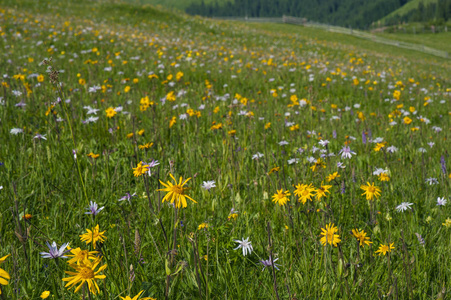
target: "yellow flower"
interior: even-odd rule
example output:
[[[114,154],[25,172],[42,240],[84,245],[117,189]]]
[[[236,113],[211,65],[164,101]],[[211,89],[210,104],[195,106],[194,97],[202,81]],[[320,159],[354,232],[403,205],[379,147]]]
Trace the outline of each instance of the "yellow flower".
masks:
[[[198,230],[204,229],[205,227],[205,229],[209,227],[208,223],[202,223],[198,226]]]
[[[229,137],[230,136],[234,136],[236,134],[236,130],[231,130],[229,131],[228,132]]]
[[[107,276],[98,274],[108,266],[106,264],[98,268],[97,271],[95,270],[100,263],[101,259],[98,259],[92,262],[90,260],[86,260],[79,264],[73,264],[69,265],[76,271],[64,271],[68,274],[73,276],[61,279],[69,282],[64,286],[71,288],[80,282],[80,285],[75,289],[75,293],[79,291],[83,286],[86,282],[91,293],[95,294],[100,291],[95,279],[105,279]]]
[[[125,86],[124,91],[126,93],[128,93],[130,91],[131,87],[129,86]]]
[[[412,123],[412,119],[410,119],[410,118],[406,116],[406,117],[403,118],[404,125],[405,124],[407,124],[408,125]]]
[[[314,165],[309,168],[314,172],[318,167],[326,168],[326,164],[320,159],[322,158],[318,158],[318,159],[314,164]]]
[[[91,230],[90,229],[86,229],[87,232],[81,235],[80,234],[81,241],[85,241],[87,245],[88,244],[91,243],[93,244],[93,248],[96,249],[96,245],[97,241],[103,242],[104,241],[108,238],[104,235],[105,231],[100,232],[99,227],[99,225],[95,225],[97,226]]]
[[[110,107],[105,110],[105,111],[108,118],[110,118],[114,117],[117,113],[113,107]]]
[[[1,268],[0,269],[0,284],[3,285],[7,285],[10,283],[7,280],[11,279],[9,273]],[[1,258],[0,259],[0,264],[2,264],[6,259],[6,258],[10,256],[10,254],[5,256]],[[1,293],[1,288],[0,290],[0,295]]]
[[[40,296],[40,298],[45,299],[49,297],[50,293],[50,291],[44,291]]]
[[[268,175],[270,175],[275,172],[278,172],[280,169],[280,167],[275,167],[271,169],[268,173]]]
[[[387,245],[381,244],[379,248],[375,253],[375,254],[379,253],[379,255],[383,255],[382,254],[385,256],[387,252],[391,252],[392,249],[395,249],[394,244],[394,243],[389,244],[391,245]]]
[[[365,195],[367,200],[373,200],[374,196],[376,199],[379,198],[380,194],[381,191],[379,187],[374,185],[374,183],[370,184],[371,183],[367,182],[367,186],[363,185],[362,184],[360,188],[365,192],[361,195]]]
[[[228,216],[228,220],[232,220],[230,219],[236,220],[238,216],[238,214],[237,213],[233,213]]]
[[[43,82],[44,80],[44,76],[42,75],[41,75],[37,76],[38,83],[39,82]]]
[[[133,168],[133,173],[135,177],[138,177],[144,174],[149,170],[149,166],[147,165],[143,165],[143,162],[139,162],[136,168]]]
[[[377,143],[375,149],[374,147],[374,151],[378,152],[379,151],[387,145],[387,142],[383,142],[381,143]]]
[[[277,190],[277,193],[272,196],[272,201],[280,205],[278,206],[282,206],[286,204],[286,203],[291,200],[287,197],[291,195],[289,191],[283,191],[283,189]]]
[[[300,199],[298,200],[304,204],[305,204],[307,200],[313,201],[312,200],[313,195],[314,197],[315,187],[311,184],[308,185],[304,184],[298,184],[294,193]]]
[[[390,177],[385,173],[382,173],[379,175],[378,176],[379,181],[390,181]]]
[[[138,147],[140,150],[147,149],[153,146],[153,143],[150,142],[142,145],[139,145]]]
[[[316,189],[316,195],[315,195],[318,201],[323,197],[327,197],[326,193],[329,193],[330,195],[329,189],[333,186],[331,185],[322,185],[322,183],[320,187]]]
[[[326,178],[327,182],[329,182],[341,176],[337,173],[339,172],[333,172],[335,173],[329,174]]]
[[[338,243],[342,242],[341,241],[340,236],[334,233],[338,232],[338,228],[334,226],[333,222],[331,225],[330,223],[325,227],[327,228],[321,228],[322,232],[320,234],[324,236],[320,239],[320,241],[324,247],[327,243],[336,247]]]
[[[182,187],[192,178],[189,178],[182,182],[182,178],[181,176],[178,185],[176,180],[172,174],[169,174],[172,179],[174,180],[175,184],[172,184],[169,180],[166,184],[160,180],[160,183],[166,187],[156,191],[164,191],[168,192],[162,200],[162,202],[167,201],[174,205],[175,200],[175,206],[178,208],[182,207],[186,209],[187,205],[186,197],[195,203],[197,203],[196,201],[186,194],[186,191],[190,189],[187,187]]]
[[[169,124],[169,128],[171,128],[176,122],[176,118],[177,117],[173,116],[170,121]]]
[[[359,241],[359,246],[363,246],[368,245],[368,246],[373,242],[371,242],[369,237],[366,236],[367,233],[364,232],[364,230],[359,231],[358,229],[352,229],[352,233],[355,238]]]
[[[166,100],[170,101],[171,102],[175,101],[176,99],[176,95],[175,97],[174,91],[169,92],[166,96]]]
[[[143,129],[142,129],[138,131],[138,135],[142,136],[144,134],[145,130]]]
[[[78,82],[79,82],[80,85],[85,85],[86,83],[85,79],[80,78]]]
[[[81,250],[80,246],[79,248],[71,249],[70,253],[72,253],[73,254],[68,254],[67,257],[73,257],[66,263],[71,264],[75,263],[79,264],[86,260],[95,260],[96,256],[95,255],[99,252],[95,251]]]
[[[92,152],[88,154],[87,155],[87,156],[93,158],[93,159],[97,159],[100,155],[101,154],[95,154]]]
[[[140,291],[137,295],[132,298],[129,296],[124,297],[120,296],[121,300],[138,300],[139,296],[143,293],[143,289],[142,291]],[[156,300],[155,298],[147,297],[143,297],[145,298],[141,298],[140,300]]]
[[[266,130],[270,128],[271,127],[271,123],[269,122],[265,124],[264,129]]]
[[[178,72],[176,75],[176,80],[178,81],[184,76],[183,72]]]
[[[134,133],[130,133],[125,136],[129,139],[133,137],[134,135]]]
[[[445,221],[445,223],[442,223],[442,225],[448,228],[450,228],[451,226],[451,218],[447,218]]]

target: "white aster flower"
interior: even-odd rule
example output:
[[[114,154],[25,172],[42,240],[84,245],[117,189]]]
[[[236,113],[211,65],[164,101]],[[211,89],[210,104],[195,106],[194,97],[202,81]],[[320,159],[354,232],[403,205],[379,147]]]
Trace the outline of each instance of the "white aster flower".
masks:
[[[234,250],[236,250],[240,248],[242,248],[243,256],[246,256],[247,254],[251,254],[253,250],[253,248],[250,241],[249,242],[249,237],[246,239],[242,238],[242,240],[233,240],[239,244],[238,247],[234,248]]]
[[[403,212],[407,210],[407,209],[411,209],[411,206],[414,204],[412,203],[407,202],[403,202],[395,208],[399,212]]]

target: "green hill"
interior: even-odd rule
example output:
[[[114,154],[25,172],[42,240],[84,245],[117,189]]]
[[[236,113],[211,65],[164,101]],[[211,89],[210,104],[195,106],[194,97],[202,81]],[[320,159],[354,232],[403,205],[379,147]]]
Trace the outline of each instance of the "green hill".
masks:
[[[439,1],[437,0],[411,0],[399,8],[393,11],[379,21],[383,22],[388,19],[397,15],[400,16],[406,15],[408,13],[413,10],[416,10],[421,2],[425,5],[427,5],[431,3],[436,3]]]

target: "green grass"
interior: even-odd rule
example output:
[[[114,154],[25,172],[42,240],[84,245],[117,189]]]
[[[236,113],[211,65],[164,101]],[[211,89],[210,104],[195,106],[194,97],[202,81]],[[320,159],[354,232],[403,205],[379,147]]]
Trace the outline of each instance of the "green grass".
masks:
[[[385,20],[392,17],[396,15],[402,16],[413,10],[417,8],[422,1],[425,6],[426,6],[431,3],[436,3],[439,1],[435,0],[412,0],[403,5],[403,6],[392,12],[380,20],[381,23],[384,23]]]
[[[160,5],[164,7],[173,8],[180,9],[178,10],[183,10],[187,8],[190,4],[200,4],[202,0],[124,0],[126,1],[133,4],[139,4],[144,5],[142,4]],[[206,4],[213,3],[216,2],[213,0],[204,0],[205,5]],[[225,0],[221,0],[217,1],[219,5],[221,2],[225,2]]]
[[[451,32],[442,32],[434,34],[430,33],[421,34],[423,33],[416,34],[404,33],[401,30],[396,33],[388,33],[378,34],[379,36],[396,40],[401,41],[422,45],[436,49],[441,50],[447,51],[451,54]]]
[[[380,297],[407,299],[448,299],[451,276],[450,249],[451,205],[436,206],[438,196],[450,200],[450,169],[451,80],[449,60],[311,28],[297,26],[214,21],[172,12],[168,9],[103,1],[5,0],[0,3],[1,40],[0,119],[0,258],[9,255],[0,266],[3,299],[38,299],[43,291],[50,291],[50,299],[118,299],[139,294],[160,299],[276,299],[330,299],[376,299]],[[80,236],[98,224],[107,239],[95,246],[104,278],[98,278],[99,292],[93,295],[82,289],[77,294],[62,281],[72,269],[64,258],[53,260],[41,257],[40,252],[48,251],[46,243],[69,243],[72,248],[94,250],[94,245],[80,240]],[[176,209],[166,201],[163,183],[172,182],[171,176],[191,180],[174,190],[188,196],[186,208]],[[337,227],[338,247],[320,243],[322,229],[332,223]],[[149,175],[134,177],[134,170],[141,161],[148,163],[159,160]],[[379,198],[367,201],[362,192],[367,183],[374,183],[381,191]],[[373,244],[360,247],[351,230],[363,229]],[[315,186],[311,201],[299,201],[302,184]],[[250,240],[254,251],[244,257],[235,240]],[[91,200],[104,208],[96,217],[85,214]],[[280,270],[263,269],[263,262],[272,256]],[[390,255],[376,255],[381,245],[394,244]],[[289,201],[280,205],[271,200],[286,190]],[[390,180],[382,181],[373,171],[382,168]],[[216,186],[207,192],[200,185],[214,179]],[[355,154],[345,159],[340,152],[347,145]],[[395,210],[402,202],[413,203],[404,213]],[[105,113],[114,107],[118,113],[110,118]],[[124,196],[137,194],[128,201],[117,201]],[[427,178],[436,178],[437,184],[428,184]],[[422,246],[416,234],[425,238]]]

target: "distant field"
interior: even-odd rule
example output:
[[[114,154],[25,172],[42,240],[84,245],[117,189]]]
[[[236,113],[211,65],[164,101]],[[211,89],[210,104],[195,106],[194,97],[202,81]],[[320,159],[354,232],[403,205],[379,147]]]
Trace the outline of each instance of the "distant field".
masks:
[[[396,33],[386,33],[378,34],[379,36],[396,40],[401,41],[412,43],[419,44],[440,50],[448,51],[448,53],[451,53],[451,32],[442,32],[444,33],[431,34],[433,33],[419,34],[415,34],[417,35],[412,34]]]

